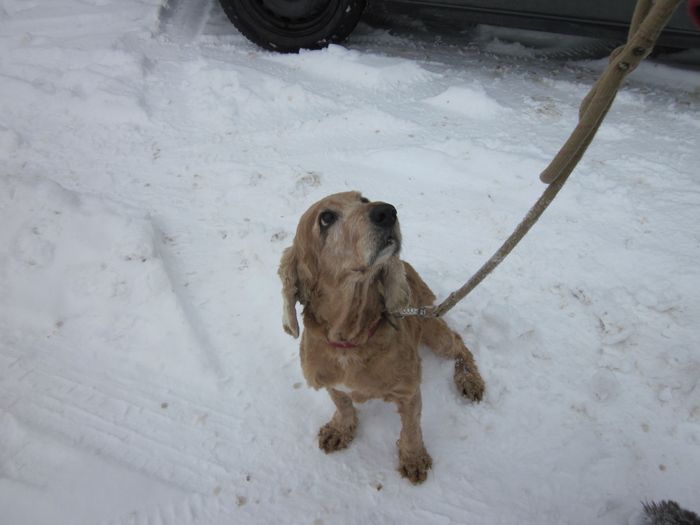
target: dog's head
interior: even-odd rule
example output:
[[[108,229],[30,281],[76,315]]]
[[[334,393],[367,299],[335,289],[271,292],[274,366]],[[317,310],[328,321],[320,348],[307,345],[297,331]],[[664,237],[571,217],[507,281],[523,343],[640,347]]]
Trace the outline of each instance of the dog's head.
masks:
[[[329,295],[334,290],[346,290],[350,287],[377,284],[386,309],[391,311],[404,305],[408,300],[408,286],[403,265],[398,258],[401,245],[401,236],[396,210],[392,205],[382,202],[371,202],[358,192],[345,192],[329,196],[312,205],[301,217],[292,246],[286,249],[282,257],[279,273],[283,283],[284,314],[283,325],[286,332],[297,338],[299,331],[295,307],[296,301],[307,306],[319,293]]]

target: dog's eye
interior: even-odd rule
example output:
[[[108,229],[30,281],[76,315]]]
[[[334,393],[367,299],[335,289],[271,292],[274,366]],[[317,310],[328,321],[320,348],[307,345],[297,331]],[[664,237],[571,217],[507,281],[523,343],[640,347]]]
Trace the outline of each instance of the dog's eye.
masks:
[[[337,220],[337,214],[331,211],[325,211],[320,214],[319,219],[319,223],[322,228],[327,228]]]
[[[366,203],[365,204],[370,202],[370,200],[368,198],[364,197],[362,197],[361,200],[362,203]]]

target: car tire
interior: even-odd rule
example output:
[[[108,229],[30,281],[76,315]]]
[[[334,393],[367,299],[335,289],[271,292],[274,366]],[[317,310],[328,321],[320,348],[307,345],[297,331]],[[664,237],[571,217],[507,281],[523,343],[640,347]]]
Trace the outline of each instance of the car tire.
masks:
[[[279,52],[297,52],[301,49],[318,49],[343,40],[349,35],[358,23],[366,4],[366,0],[220,0],[220,4],[230,20],[239,31],[250,40],[263,48]]]

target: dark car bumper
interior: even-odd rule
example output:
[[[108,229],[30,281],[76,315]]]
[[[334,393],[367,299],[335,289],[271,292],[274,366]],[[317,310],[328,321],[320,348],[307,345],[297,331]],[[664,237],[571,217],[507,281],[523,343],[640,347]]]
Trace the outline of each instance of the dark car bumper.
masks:
[[[552,32],[623,40],[625,39],[636,0],[589,0],[584,2],[559,0],[525,0],[521,1],[495,0],[385,0],[387,7],[393,11],[403,12],[420,18],[422,11],[438,9],[456,11],[460,12],[460,19],[473,23],[506,26]],[[700,48],[700,0],[691,0],[682,2],[659,39],[657,45],[684,48]]]

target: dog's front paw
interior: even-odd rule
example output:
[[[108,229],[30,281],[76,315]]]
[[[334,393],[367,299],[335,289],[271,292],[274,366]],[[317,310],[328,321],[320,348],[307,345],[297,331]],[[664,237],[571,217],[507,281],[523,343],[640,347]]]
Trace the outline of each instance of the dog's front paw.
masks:
[[[468,366],[462,358],[458,358],[455,362],[454,380],[458,390],[463,396],[470,400],[478,402],[482,400],[485,389],[485,385],[483,380],[480,375],[476,366],[472,367]]]
[[[331,421],[319,429],[318,440],[319,446],[324,452],[329,453],[344,449],[351,443],[355,436],[356,425],[344,426],[338,426]]]
[[[400,474],[414,484],[419,484],[424,482],[427,478],[428,471],[432,466],[432,459],[424,447],[421,450],[409,452],[399,452],[399,470]]]

